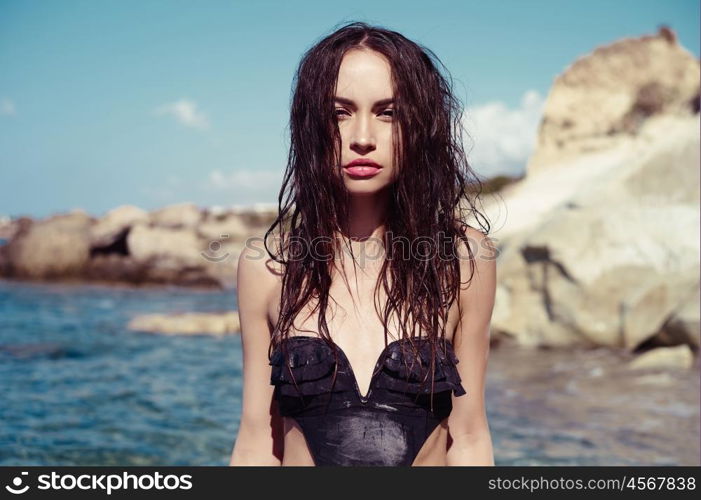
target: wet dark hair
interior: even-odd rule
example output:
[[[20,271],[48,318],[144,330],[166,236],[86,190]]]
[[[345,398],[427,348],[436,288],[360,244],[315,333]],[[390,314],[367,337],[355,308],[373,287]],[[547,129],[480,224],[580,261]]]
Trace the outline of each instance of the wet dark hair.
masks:
[[[454,250],[459,240],[465,243],[470,257],[471,279],[474,272],[474,256],[465,232],[467,215],[474,215],[486,235],[490,224],[475,206],[483,185],[470,167],[463,149],[462,105],[452,92],[452,78],[441,74],[437,66],[445,68],[433,52],[393,31],[361,22],[350,22],[319,41],[305,53],[295,74],[289,126],[291,141],[287,165],[278,199],[279,213],[265,235],[265,247],[270,256],[284,267],[279,318],[271,339],[269,355],[289,337],[295,318],[310,300],[315,300],[314,311],[319,310],[318,334],[338,353],[329,333],[326,317],[331,281],[331,267],[339,249],[337,242],[339,235],[347,234],[349,194],[344,185],[340,166],[340,137],[335,110],[334,97],[339,69],[344,54],[353,49],[373,50],[385,56],[391,66],[395,106],[392,128],[397,178],[389,187],[391,191],[385,218],[385,228],[392,237],[411,242],[423,241],[439,249],[444,248],[439,235],[449,239],[453,251],[424,258],[394,258],[392,244],[384,240],[386,254],[375,290],[382,284],[388,298],[382,315],[387,346],[389,321],[394,312],[398,315],[401,331],[399,338],[407,340],[412,347],[417,336],[427,337],[431,344],[431,367],[434,366],[437,343],[444,339],[450,306],[459,295],[460,277],[460,258]],[[279,227],[276,252],[271,251],[268,239]]]

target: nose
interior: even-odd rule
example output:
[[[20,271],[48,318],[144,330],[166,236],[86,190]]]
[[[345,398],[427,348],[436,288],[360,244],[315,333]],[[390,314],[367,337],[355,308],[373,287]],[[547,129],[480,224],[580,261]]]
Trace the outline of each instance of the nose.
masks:
[[[359,117],[355,122],[355,126],[354,128],[350,147],[362,154],[372,150],[375,148],[375,144],[374,131],[373,131],[370,123],[371,119],[367,117]]]

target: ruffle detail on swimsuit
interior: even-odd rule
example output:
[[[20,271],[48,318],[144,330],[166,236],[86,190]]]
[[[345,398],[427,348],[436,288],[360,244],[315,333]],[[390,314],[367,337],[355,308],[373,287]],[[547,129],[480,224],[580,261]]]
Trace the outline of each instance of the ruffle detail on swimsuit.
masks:
[[[433,381],[430,372],[431,357],[430,342],[424,342],[418,347],[420,363],[418,363],[410,346],[403,343],[391,344],[383,362],[382,375],[377,380],[377,387],[393,391],[421,394],[439,393],[445,391],[452,391],[456,397],[466,394],[457,367],[458,360],[451,344],[447,342],[445,351],[440,347],[436,349],[436,355]]]
[[[338,370],[335,383],[332,388],[334,369],[336,364],[330,347],[322,342],[316,341],[314,342],[299,342],[288,348],[288,359],[286,364],[283,354],[279,348],[275,350],[269,363],[272,367],[270,384],[278,386],[281,395],[288,396],[305,396],[323,394],[333,390],[333,392],[353,389],[344,383],[344,379],[341,375],[341,370]]]

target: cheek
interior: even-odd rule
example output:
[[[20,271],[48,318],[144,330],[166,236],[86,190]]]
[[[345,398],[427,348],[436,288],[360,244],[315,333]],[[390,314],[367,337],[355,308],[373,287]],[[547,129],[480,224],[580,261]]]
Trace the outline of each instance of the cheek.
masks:
[[[340,141],[337,145],[340,151],[342,152],[348,149],[349,145],[349,140],[347,136],[347,135],[342,128],[339,132],[339,141]]]

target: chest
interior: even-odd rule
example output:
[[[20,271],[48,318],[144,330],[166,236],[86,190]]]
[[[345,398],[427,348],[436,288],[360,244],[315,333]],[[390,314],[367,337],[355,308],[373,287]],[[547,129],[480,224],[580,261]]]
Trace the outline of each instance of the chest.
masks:
[[[385,334],[383,326],[387,297],[381,283],[376,292],[377,275],[349,275],[345,280],[342,275],[338,274],[332,277],[332,284],[329,289],[329,299],[326,316],[330,337],[346,356],[356,379],[359,391],[364,395],[368,391],[377,360],[385,348]],[[319,310],[315,299],[311,299],[294,319],[289,335],[318,335]],[[280,281],[268,307],[271,324],[275,325],[279,317],[282,288]],[[449,309],[446,325],[446,338],[451,341],[459,318],[459,313],[456,300]],[[387,343],[398,339],[401,335],[400,323],[395,310],[387,321],[388,333]],[[419,335],[418,328],[415,334]]]

